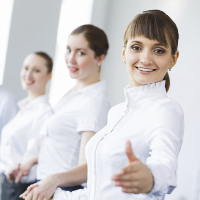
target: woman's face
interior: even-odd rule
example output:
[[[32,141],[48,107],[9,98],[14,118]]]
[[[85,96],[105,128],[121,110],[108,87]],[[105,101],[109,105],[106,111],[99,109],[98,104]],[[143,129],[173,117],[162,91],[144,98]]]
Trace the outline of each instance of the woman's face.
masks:
[[[165,46],[161,44],[156,40],[151,40],[142,36],[136,36],[136,37],[128,40],[126,48],[123,49],[122,56],[123,60],[126,62],[127,68],[129,75],[129,83],[130,87],[135,87],[151,83],[162,81],[168,69],[171,69],[175,64],[179,55],[178,50],[175,55],[171,55],[171,45]]]
[[[99,69],[99,65],[100,65],[102,61],[99,57],[95,57],[95,52],[91,49],[88,47],[88,43],[83,34],[78,34],[74,35],[70,35],[68,39],[66,52],[65,55],[65,59],[69,72],[71,78],[79,80],[85,80],[91,77],[94,73],[98,73]]]
[[[44,90],[45,90],[46,85],[49,80],[51,77],[51,73],[48,73],[48,70],[46,64],[46,60],[40,56],[39,56],[35,54],[30,54],[25,58],[21,71],[21,80],[22,88],[30,92],[38,93]]]

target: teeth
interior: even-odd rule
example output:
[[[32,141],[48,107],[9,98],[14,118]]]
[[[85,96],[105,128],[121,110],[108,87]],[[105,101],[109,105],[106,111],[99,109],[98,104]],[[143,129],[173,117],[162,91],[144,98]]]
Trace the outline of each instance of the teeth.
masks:
[[[139,68],[138,66],[138,68],[139,70],[144,71],[154,71],[154,69]]]

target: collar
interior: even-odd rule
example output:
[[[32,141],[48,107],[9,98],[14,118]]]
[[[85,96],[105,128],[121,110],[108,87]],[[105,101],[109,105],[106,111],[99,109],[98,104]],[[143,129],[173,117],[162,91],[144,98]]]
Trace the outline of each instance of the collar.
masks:
[[[126,99],[126,105],[129,107],[134,107],[142,104],[148,101],[151,101],[159,98],[166,97],[167,97],[165,86],[165,80],[161,81],[163,82],[158,82],[145,85],[139,86],[140,87],[129,88],[129,86],[126,86],[124,90],[125,95]]]
[[[81,90],[78,90],[81,92],[89,96],[99,93],[103,93],[101,92],[106,90],[106,82],[105,80],[101,80],[93,84],[89,85],[85,87]]]
[[[41,95],[30,102],[28,101],[28,97],[25,98],[21,100],[17,103],[20,110],[26,107],[26,108],[30,107],[34,105],[38,102],[48,102],[48,97],[45,93],[44,95]]]

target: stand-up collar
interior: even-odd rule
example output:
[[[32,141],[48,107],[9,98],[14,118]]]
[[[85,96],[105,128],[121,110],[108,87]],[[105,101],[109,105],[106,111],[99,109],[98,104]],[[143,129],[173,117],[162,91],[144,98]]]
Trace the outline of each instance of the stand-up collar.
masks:
[[[126,102],[128,107],[132,107],[137,106],[148,101],[149,101],[160,98],[165,97],[167,96],[165,86],[165,81],[163,81],[161,82],[153,83],[137,87],[129,88],[129,86],[125,87],[124,91],[126,98]]]

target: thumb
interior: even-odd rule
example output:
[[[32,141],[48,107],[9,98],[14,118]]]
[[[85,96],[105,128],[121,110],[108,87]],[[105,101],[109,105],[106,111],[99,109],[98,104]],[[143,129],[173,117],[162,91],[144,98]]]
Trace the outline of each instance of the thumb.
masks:
[[[132,150],[131,142],[129,140],[126,142],[125,151],[125,152],[128,158],[129,162],[130,163],[135,161],[139,159],[134,155],[134,154]]]

